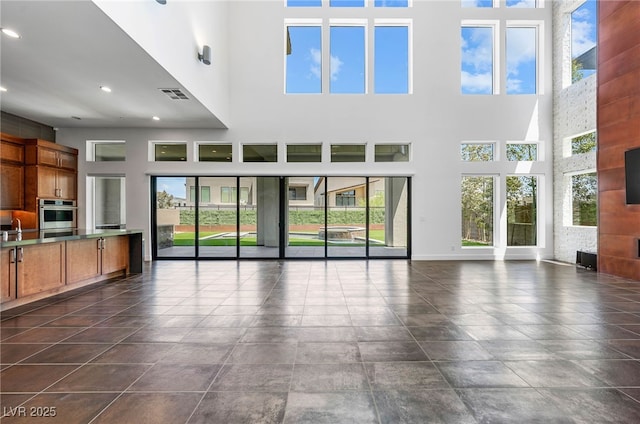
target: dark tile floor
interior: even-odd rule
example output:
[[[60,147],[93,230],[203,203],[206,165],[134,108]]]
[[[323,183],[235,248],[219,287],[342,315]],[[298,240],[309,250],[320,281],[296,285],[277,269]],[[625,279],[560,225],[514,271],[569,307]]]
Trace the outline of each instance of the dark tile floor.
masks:
[[[601,275],[569,265],[545,262],[416,262],[391,260],[385,261],[155,262],[141,275],[100,284],[2,313],[0,361],[2,423],[276,423],[640,423],[640,283]],[[55,417],[35,419],[47,413]]]

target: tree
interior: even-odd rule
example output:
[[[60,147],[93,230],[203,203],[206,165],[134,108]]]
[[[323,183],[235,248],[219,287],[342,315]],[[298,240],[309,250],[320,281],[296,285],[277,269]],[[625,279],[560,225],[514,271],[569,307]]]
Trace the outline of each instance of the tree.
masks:
[[[573,221],[573,225],[597,226],[597,178],[596,173],[586,173],[572,176],[572,199]]]
[[[584,78],[583,67],[582,63],[580,62],[576,59],[572,59],[571,66],[572,64],[572,83],[579,81]]]
[[[493,177],[479,176],[466,176],[462,178],[461,191],[462,221],[462,238],[466,240],[472,240],[487,244],[493,244]]]
[[[161,192],[157,192],[157,208],[160,209],[166,209],[170,208],[174,206],[174,199],[173,195],[167,193],[165,189]]]
[[[572,154],[576,154],[587,153],[592,151],[596,149],[597,145],[597,139],[596,132],[595,131],[579,136],[572,138],[571,142]]]

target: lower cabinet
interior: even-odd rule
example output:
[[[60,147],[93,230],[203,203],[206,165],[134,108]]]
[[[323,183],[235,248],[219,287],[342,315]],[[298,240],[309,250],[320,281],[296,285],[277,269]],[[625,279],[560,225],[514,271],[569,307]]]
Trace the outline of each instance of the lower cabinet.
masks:
[[[0,249],[0,303],[15,301],[22,303],[23,298],[47,292],[52,294],[66,290],[65,286],[86,284],[119,275],[129,274],[129,235],[73,240],[14,247],[7,247]]]
[[[16,298],[15,288],[16,290],[16,252],[15,248],[3,248],[0,252],[0,291],[1,289],[0,298],[0,302],[4,302],[12,300]]]
[[[46,243],[21,247],[16,248],[16,274],[17,298],[19,298],[43,292],[64,286],[66,281],[65,274],[65,242]]]
[[[66,254],[67,284],[72,284],[87,280],[96,280],[106,275],[120,271],[126,274],[128,270],[129,249],[128,236],[114,236],[104,238],[67,241]]]

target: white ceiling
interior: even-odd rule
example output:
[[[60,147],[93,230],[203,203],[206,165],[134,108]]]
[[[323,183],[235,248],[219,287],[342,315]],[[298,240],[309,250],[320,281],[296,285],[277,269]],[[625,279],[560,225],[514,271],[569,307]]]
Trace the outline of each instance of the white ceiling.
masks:
[[[0,27],[13,29],[22,36],[19,40],[0,34],[0,84],[9,91],[0,93],[0,110],[58,128],[71,127],[101,127],[225,128],[221,122],[174,78],[90,1],[46,1],[2,0],[0,4]],[[158,89],[177,88],[187,95],[188,100],[172,100]],[[109,86],[113,91],[107,94],[99,89],[103,85]],[[161,121],[152,121],[152,116],[159,116]]]

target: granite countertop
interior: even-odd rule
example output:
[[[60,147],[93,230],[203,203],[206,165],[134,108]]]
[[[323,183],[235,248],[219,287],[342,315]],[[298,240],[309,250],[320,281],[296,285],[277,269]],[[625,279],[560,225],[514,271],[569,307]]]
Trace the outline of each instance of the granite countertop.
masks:
[[[15,231],[9,231],[8,240],[0,243],[0,247],[9,247],[30,245],[44,243],[95,238],[134,234],[140,234],[144,231],[135,229],[108,229],[102,230],[80,229],[70,229],[68,230],[48,230],[44,231],[34,230],[23,230],[21,240],[19,240]]]

